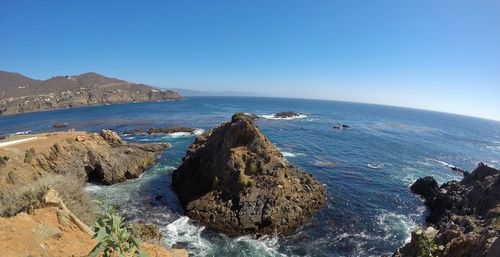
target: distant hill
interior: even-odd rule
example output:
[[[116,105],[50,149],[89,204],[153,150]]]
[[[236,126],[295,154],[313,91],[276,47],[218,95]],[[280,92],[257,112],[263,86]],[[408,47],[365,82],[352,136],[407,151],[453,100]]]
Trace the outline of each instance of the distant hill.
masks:
[[[35,80],[18,73],[0,71],[0,115],[12,114],[26,112],[40,111],[91,105],[113,104],[122,103],[173,100],[182,98],[179,94],[170,90],[165,90],[143,84],[132,83],[122,80],[108,77],[92,72],[71,76],[56,76],[46,80]]]
[[[230,91],[205,91],[193,90],[178,88],[172,88],[173,91],[177,92],[181,95],[186,97],[191,96],[260,96],[257,94],[248,92]]]

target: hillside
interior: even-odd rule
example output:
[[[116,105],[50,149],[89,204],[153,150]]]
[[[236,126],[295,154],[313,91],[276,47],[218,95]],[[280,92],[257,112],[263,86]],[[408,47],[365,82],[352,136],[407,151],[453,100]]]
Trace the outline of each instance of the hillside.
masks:
[[[22,75],[18,73],[0,71],[0,115],[4,115],[28,112],[41,111],[92,105],[115,104],[120,103],[139,102],[173,100],[182,98],[179,94],[170,90],[161,90],[148,85],[132,83],[119,79],[106,77],[102,75],[91,72],[73,76],[56,76],[46,80],[35,80]]]

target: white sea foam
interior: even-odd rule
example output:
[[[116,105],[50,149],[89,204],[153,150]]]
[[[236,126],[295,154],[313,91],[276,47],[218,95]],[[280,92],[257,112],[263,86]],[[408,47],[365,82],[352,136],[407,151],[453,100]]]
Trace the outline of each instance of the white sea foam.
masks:
[[[446,167],[451,168],[455,168],[457,167],[453,165],[446,162],[435,159],[429,158],[428,160],[436,162]]]
[[[203,129],[195,129],[193,134],[196,135],[200,135],[204,133],[206,131]]]
[[[192,223],[188,217],[183,216],[168,225],[164,227],[160,228],[160,230],[164,236],[163,242],[170,247],[177,243],[187,244],[187,248],[191,254],[198,255],[208,252],[209,249],[212,248],[212,244],[201,236],[201,232],[206,228],[203,226],[199,226]]]
[[[410,217],[402,214],[398,214],[393,212],[384,212],[376,217],[377,223],[386,233],[384,239],[387,240],[395,239],[396,235],[403,232],[406,236],[405,243],[409,242],[411,238],[411,232],[416,229],[417,225],[415,221]]]
[[[308,116],[304,114],[300,114],[296,116],[283,118],[277,117],[275,117],[275,114],[270,114],[272,115],[259,115],[260,119],[261,118],[272,120],[291,120],[298,119],[307,118]]]
[[[278,252],[279,244],[279,237],[275,236],[264,235],[264,236],[258,238],[258,239],[253,236],[243,236],[237,237],[231,240],[231,245],[234,245],[235,249],[238,245],[243,244],[247,245],[251,248],[253,253],[259,256],[287,256]]]
[[[95,184],[88,183],[84,188],[85,191],[90,192],[94,192],[99,190],[104,186]]]
[[[384,164],[382,163],[371,163],[367,164],[368,167],[372,169],[380,169],[384,168]]]
[[[32,130],[27,130],[25,131],[21,131],[13,133],[13,135],[24,135],[32,133]]]
[[[200,135],[206,131],[202,129],[195,129],[193,133],[187,132],[176,132],[168,134],[169,137],[176,138],[188,137]]]
[[[284,157],[290,157],[291,158],[296,157],[296,154],[289,152],[283,152],[285,151],[281,152],[282,153]]]

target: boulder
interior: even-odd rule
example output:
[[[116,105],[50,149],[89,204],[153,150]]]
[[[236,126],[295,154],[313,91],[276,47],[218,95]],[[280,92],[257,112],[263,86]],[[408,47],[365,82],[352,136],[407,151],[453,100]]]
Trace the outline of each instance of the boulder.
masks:
[[[255,125],[252,117],[246,115],[235,114],[230,122],[225,123],[220,126],[197,137],[194,143],[190,145],[180,167],[173,172],[173,187],[179,198],[187,216],[213,229],[232,235],[256,233],[260,234],[291,233],[305,223],[320,209],[325,205],[326,192],[324,187],[310,174],[300,171],[283,159],[282,155],[278,150],[259,130]]]
[[[114,146],[123,145],[123,142],[120,137],[116,132],[109,130],[102,130],[100,134],[102,138],[103,138],[110,144]]]
[[[436,197],[439,193],[439,188],[438,184],[434,178],[429,176],[426,177],[417,179],[417,181],[413,184],[412,184],[410,188],[413,193],[420,195],[424,198],[427,203],[431,203]]]

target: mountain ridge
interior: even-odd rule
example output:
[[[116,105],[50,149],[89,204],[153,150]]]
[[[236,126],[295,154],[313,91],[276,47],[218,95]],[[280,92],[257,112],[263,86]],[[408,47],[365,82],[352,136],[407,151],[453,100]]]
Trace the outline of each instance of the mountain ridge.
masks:
[[[76,107],[80,106],[112,104],[135,102],[174,100],[182,98],[178,93],[171,90],[162,89],[144,84],[128,82],[128,81],[112,78],[93,72],[88,72],[77,75],[54,76],[45,80],[36,80],[16,72],[0,71],[0,115],[14,114],[18,113],[51,110]]]

